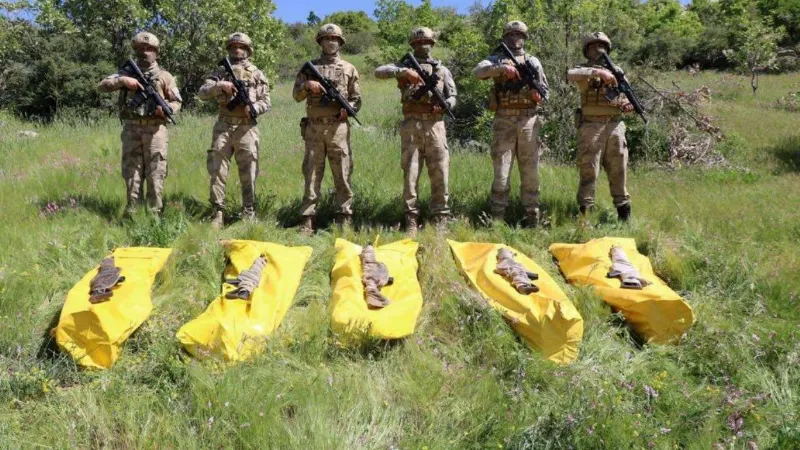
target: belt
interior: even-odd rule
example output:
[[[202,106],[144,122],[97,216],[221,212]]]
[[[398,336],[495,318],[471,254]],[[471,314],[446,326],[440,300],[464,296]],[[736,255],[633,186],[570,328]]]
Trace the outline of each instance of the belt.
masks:
[[[165,125],[167,120],[161,119],[123,119],[124,124],[139,125],[147,125],[145,126],[154,125]]]
[[[348,120],[342,120],[337,117],[308,117],[308,123],[319,124],[333,124],[344,123]]]
[[[443,114],[425,113],[413,113],[409,112],[404,114],[404,118],[407,119],[417,120],[424,121],[439,121],[443,120]]]
[[[253,124],[253,120],[248,117],[241,117],[221,115],[217,119],[225,123],[233,125],[248,124]]]
[[[621,115],[605,116],[592,116],[582,115],[582,122],[599,123],[610,123],[617,122],[621,121]]]
[[[498,116],[516,116],[531,117],[537,115],[539,112],[539,108],[530,108],[518,109],[504,108],[500,108],[494,113]]]

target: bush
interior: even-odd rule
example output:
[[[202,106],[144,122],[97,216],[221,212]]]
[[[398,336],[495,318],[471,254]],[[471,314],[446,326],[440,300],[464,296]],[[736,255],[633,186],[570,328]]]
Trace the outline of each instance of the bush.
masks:
[[[377,40],[374,33],[367,31],[363,32],[359,32],[346,35],[347,43],[343,46],[342,51],[343,53],[352,55],[365,53],[376,44]]]

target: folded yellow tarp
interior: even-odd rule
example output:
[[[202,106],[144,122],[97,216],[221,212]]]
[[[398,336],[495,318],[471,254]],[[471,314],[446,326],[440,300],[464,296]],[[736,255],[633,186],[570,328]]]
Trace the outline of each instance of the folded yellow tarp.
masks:
[[[500,244],[468,242],[464,243],[448,240],[457,265],[475,289],[479,291],[491,306],[501,313],[515,331],[520,334],[529,346],[542,354],[545,358],[558,363],[568,363],[574,361],[578,354],[578,346],[583,336],[583,320],[578,311],[552,278],[538,265],[532,260],[513,248]],[[498,251],[506,247],[516,254],[514,259],[529,271],[538,275],[538,280],[533,281],[540,291],[527,295],[520,294],[503,276],[496,273]]]
[[[335,245],[338,252],[332,272],[332,330],[346,341],[356,340],[362,337],[367,336],[383,339],[394,339],[406,337],[414,332],[417,320],[422,308],[423,300],[420,286],[417,277],[418,264],[416,256],[419,244],[411,240],[403,240],[376,247],[375,252],[377,261],[385,264],[394,280],[393,284],[382,288],[380,292],[392,301],[389,305],[380,309],[370,309],[366,301],[362,279],[361,253],[362,247],[342,239],[337,239]]]
[[[606,237],[592,240],[584,244],[554,244],[550,246],[550,251],[558,261],[561,270],[569,283],[575,285],[593,286],[600,297],[616,311],[620,312],[638,335],[648,342],[655,343],[668,343],[677,341],[694,323],[695,317],[691,307],[663,281],[654,274],[651,264],[648,258],[638,252],[634,239]],[[617,278],[607,278],[612,264],[609,254],[612,246],[618,246],[623,249],[630,262],[639,272],[642,278],[652,283],[640,290],[621,288],[621,281]]]
[[[225,241],[225,249],[230,261],[224,272],[225,280],[235,279],[242,271],[248,270],[256,259],[263,254],[266,258],[267,264],[262,271],[259,284],[248,299],[227,299],[226,294],[237,289],[232,284],[223,283],[220,295],[214,299],[203,313],[179,329],[177,337],[187,351],[198,358],[216,358],[228,361],[238,361],[248,359],[263,350],[267,339],[279,326],[292,303],[300,283],[304,268],[312,253],[311,247],[288,247],[272,243],[243,240]]]
[[[98,272],[98,268],[91,270],[69,291],[57,326],[50,331],[59,346],[73,357],[80,366],[92,368],[110,368],[118,357],[123,343],[149,316],[152,310],[151,288],[157,274],[162,268],[173,250],[160,248],[117,248],[113,253],[115,266],[121,270],[120,275],[125,277],[125,281],[112,288],[113,296],[105,302],[94,304],[90,303],[90,282]]]

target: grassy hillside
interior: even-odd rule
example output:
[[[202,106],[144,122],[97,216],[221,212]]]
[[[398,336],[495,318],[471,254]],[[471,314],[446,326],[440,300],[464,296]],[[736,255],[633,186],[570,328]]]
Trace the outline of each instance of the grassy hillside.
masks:
[[[426,300],[416,334],[397,345],[369,343],[358,349],[343,349],[329,331],[330,274],[336,236],[361,243],[402,239],[396,227],[402,219],[399,137],[392,132],[400,116],[395,83],[364,80],[363,128],[353,129],[356,231],[327,229],[307,238],[294,231],[302,190],[301,162],[303,154],[298,122],[304,110],[290,99],[289,86],[279,85],[273,94],[274,110],[261,121],[258,223],[237,222],[239,187],[235,174],[229,182],[231,226],[215,233],[208,223],[206,158],[214,118],[185,116],[171,131],[166,213],[160,222],[142,213],[131,222],[120,222],[125,190],[119,173],[119,123],[112,119],[95,126],[34,126],[3,116],[0,131],[0,369],[0,448],[409,448],[717,448],[794,448],[800,445],[800,274],[800,144],[799,115],[773,108],[774,99],[798,88],[800,75],[765,77],[755,100],[745,80],[710,73],[694,78],[679,74],[664,75],[659,86],[675,80],[684,88],[709,84],[714,96],[708,110],[731,138],[724,151],[735,168],[668,170],[639,166],[630,177],[634,219],[628,226],[617,223],[604,177],[599,184],[599,210],[589,227],[576,220],[577,171],[573,167],[546,164],[541,168],[543,207],[553,226],[523,231],[514,225],[484,226],[477,219],[486,206],[492,171],[489,156],[452,148],[451,190],[456,220],[444,236],[429,228],[421,233],[420,280]],[[224,263],[218,239],[247,238],[315,248],[293,307],[261,358],[230,367],[196,362],[183,354],[174,336],[179,327],[201,312],[217,292]],[[116,246],[169,246],[175,250],[154,289],[154,314],[129,340],[114,368],[104,372],[80,371],[64,354],[50,352],[49,334],[69,288]],[[525,252],[555,276],[583,316],[586,330],[578,362],[562,368],[544,361],[520,341],[502,319],[468,288],[452,261],[445,239],[504,242]],[[552,242],[581,242],[600,236],[633,236],[661,276],[692,305],[699,320],[679,346],[638,346],[628,330],[590,290],[564,284],[546,249]],[[522,219],[516,174],[511,222]],[[323,226],[333,218],[329,195],[321,211]],[[38,138],[18,137],[19,130],[36,130]],[[427,176],[420,191],[428,198]]]

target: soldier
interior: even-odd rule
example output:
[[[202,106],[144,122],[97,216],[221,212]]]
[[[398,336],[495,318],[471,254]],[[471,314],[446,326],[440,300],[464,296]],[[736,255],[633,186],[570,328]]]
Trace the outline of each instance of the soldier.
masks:
[[[514,81],[519,79],[520,75],[510,59],[502,55],[492,55],[475,66],[474,73],[478,79],[494,79],[489,100],[489,109],[496,112],[493,126],[494,138],[491,152],[494,168],[494,180],[492,185],[490,202],[492,218],[502,220],[509,202],[510,186],[509,177],[515,155],[518,162],[521,178],[521,196],[525,214],[523,224],[528,227],[535,227],[539,220],[539,180],[538,171],[541,145],[539,135],[542,124],[539,105],[545,100],[537,91],[524,86],[520,89]],[[524,52],[525,40],[529,38],[528,27],[522,21],[510,21],[503,28],[503,41],[515,55],[517,63],[528,61],[538,69],[538,80],[547,95],[548,91],[547,80],[540,62],[537,58]]]
[[[347,118],[347,111],[335,102],[322,102],[324,89],[318,81],[308,78],[302,71],[297,74],[293,90],[294,99],[298,102],[307,101],[306,116],[300,123],[302,136],[305,142],[305,154],[302,168],[305,180],[305,187],[301,210],[302,219],[301,230],[310,233],[314,228],[314,220],[327,158],[330,163],[335,189],[336,220],[339,225],[351,224],[352,218],[352,202],[353,194],[350,181],[353,168],[353,159],[350,146],[350,125]],[[321,27],[316,36],[316,40],[322,49],[321,57],[311,62],[322,75],[330,80],[357,113],[361,106],[361,97],[358,72],[354,66],[340,58],[340,49],[345,43],[341,28],[333,24],[326,24]]]
[[[219,116],[213,130],[212,144],[207,156],[207,167],[210,177],[210,201],[214,210],[211,223],[214,228],[220,228],[223,224],[223,215],[226,184],[232,157],[237,161],[242,193],[242,217],[247,220],[255,218],[255,184],[258,173],[259,128],[250,114],[249,106],[243,102],[231,111],[226,107],[236,93],[232,79],[223,67],[219,67],[208,75],[198,94],[202,100],[217,100],[219,107]],[[245,33],[237,32],[230,35],[226,42],[228,56],[237,79],[241,80],[247,85],[249,97],[257,115],[267,112],[271,107],[268,80],[260,70],[248,60],[253,54],[252,40]]]
[[[401,94],[402,109],[404,117],[400,130],[402,151],[401,164],[404,174],[403,198],[406,217],[406,230],[412,235],[416,233],[419,215],[418,196],[418,180],[423,167],[427,162],[429,175],[431,182],[431,212],[435,223],[441,225],[445,223],[450,213],[448,205],[449,194],[448,189],[449,155],[443,114],[444,110],[430,91],[417,100],[413,96],[424,82],[421,76],[404,61],[401,65],[389,64],[378,67],[375,71],[376,78],[383,79],[396,78]],[[415,57],[426,74],[430,75],[435,72],[438,76],[437,87],[451,109],[456,104],[456,87],[450,71],[430,55],[432,48],[436,42],[433,31],[429,28],[421,27],[410,32],[409,43],[413,48]]]
[[[159,213],[163,210],[162,196],[164,179],[167,175],[167,156],[168,138],[167,121],[163,109],[150,97],[137,107],[130,106],[129,102],[136,93],[143,88],[137,79],[124,69],[117,73],[109,76],[100,82],[97,88],[100,92],[120,91],[118,103],[120,110],[120,118],[123,124],[121,136],[122,146],[122,175],[126,184],[127,205],[125,211],[126,216],[131,216],[142,191],[142,181],[146,178],[148,206],[152,212]],[[132,39],[132,47],[136,56],[136,63],[144,75],[152,84],[175,113],[180,109],[182,99],[174,79],[170,73],[158,66],[159,39],[149,32],[140,32]]]
[[[610,101],[605,97],[608,90],[617,86],[617,80],[610,71],[606,70],[599,60],[601,52],[610,52],[612,48],[611,40],[603,32],[596,32],[585,37],[583,43],[583,53],[589,61],[568,71],[568,80],[578,86],[581,98],[581,106],[578,112],[579,121],[578,132],[578,164],[580,179],[577,198],[582,216],[593,209],[595,201],[595,187],[601,164],[606,171],[609,179],[611,194],[620,220],[627,221],[631,213],[630,198],[626,186],[628,151],[625,135],[626,127],[621,118],[622,113],[633,111],[633,106],[623,94]]]

